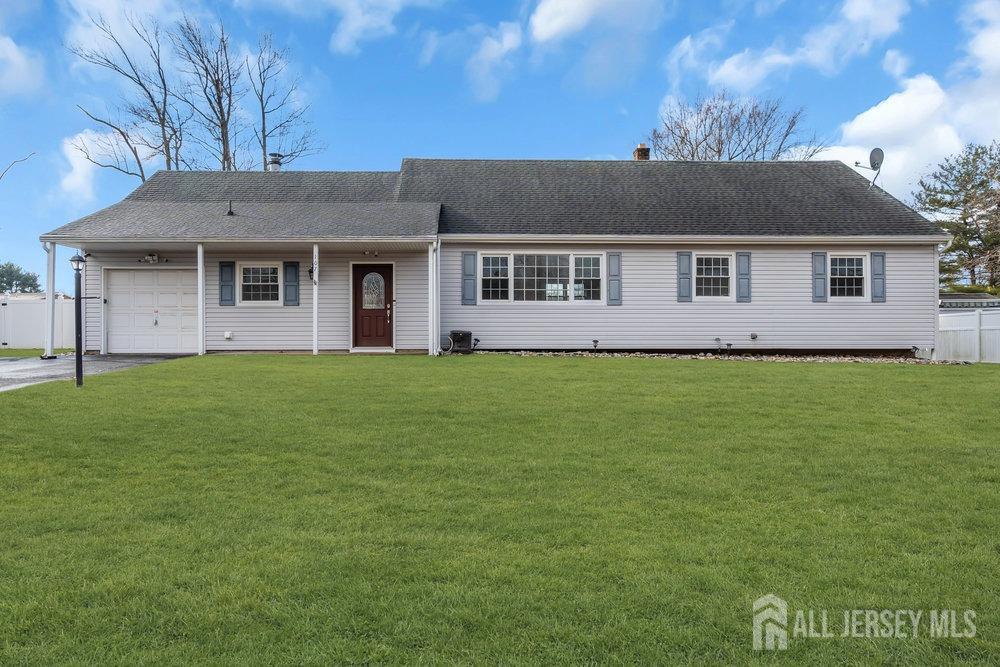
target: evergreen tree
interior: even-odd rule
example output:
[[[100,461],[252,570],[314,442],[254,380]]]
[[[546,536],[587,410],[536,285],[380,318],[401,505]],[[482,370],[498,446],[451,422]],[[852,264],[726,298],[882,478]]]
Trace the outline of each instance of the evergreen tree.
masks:
[[[971,284],[988,284],[994,286],[1000,285],[1000,144],[995,142],[989,146],[970,144],[960,152],[947,158],[939,164],[936,170],[921,180],[914,196],[918,208],[940,222],[945,231],[952,235],[953,240],[941,255],[940,275],[943,282],[954,282],[967,276]]]
[[[0,293],[32,293],[40,291],[38,274],[26,271],[21,267],[11,262],[0,263]]]

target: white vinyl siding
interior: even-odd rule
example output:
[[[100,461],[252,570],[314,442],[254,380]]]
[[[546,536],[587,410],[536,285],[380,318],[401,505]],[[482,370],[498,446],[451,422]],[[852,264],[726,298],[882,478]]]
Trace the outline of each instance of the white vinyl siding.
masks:
[[[591,246],[539,245],[533,252],[589,254],[622,251],[623,305],[570,308],[564,303],[479,303],[474,306],[461,306],[461,251],[478,251],[485,255],[494,254],[489,246],[453,242],[443,236],[441,275],[441,330],[468,329],[480,340],[480,349],[590,349],[597,338],[601,349],[714,349],[716,337],[738,349],[899,349],[933,346],[936,323],[936,252],[933,246],[865,247],[864,251],[886,251],[886,304],[863,301],[811,302],[811,253],[859,254],[858,248],[827,246],[708,247],[694,250],[696,254],[732,254],[737,250],[752,252],[753,301],[749,303],[713,300],[677,303],[677,251],[692,248],[673,245],[621,245]]]
[[[307,270],[312,262],[311,249],[283,250],[279,244],[271,251],[220,253],[209,244],[205,252],[206,351],[242,350],[311,351],[313,289]],[[320,249],[319,326],[320,350],[348,350],[351,338],[350,331],[349,262],[394,262],[395,346],[396,350],[427,350],[428,335],[427,250],[381,252],[377,258],[367,257],[360,253]],[[219,261],[236,261],[238,266],[297,261],[300,267],[300,306],[267,303],[245,303],[235,306],[219,306]],[[135,267],[138,258],[147,252],[92,252],[85,271],[86,294],[101,296],[101,270],[102,266]],[[85,300],[86,348],[91,351],[101,350],[103,325],[100,299]],[[163,251],[159,253],[169,266],[197,266],[193,247],[190,252]],[[232,331],[232,340],[225,340],[225,331]]]

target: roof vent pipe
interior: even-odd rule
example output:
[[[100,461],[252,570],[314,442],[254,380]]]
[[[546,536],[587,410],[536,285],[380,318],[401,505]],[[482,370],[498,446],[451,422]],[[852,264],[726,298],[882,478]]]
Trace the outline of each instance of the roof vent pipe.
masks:
[[[281,170],[283,155],[279,153],[269,153],[268,171],[275,172],[280,172]]]

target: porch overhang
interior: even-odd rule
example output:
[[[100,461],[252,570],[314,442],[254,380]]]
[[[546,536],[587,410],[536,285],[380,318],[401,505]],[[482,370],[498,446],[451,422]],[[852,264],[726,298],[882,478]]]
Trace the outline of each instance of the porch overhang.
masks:
[[[46,233],[39,240],[71,248],[80,248],[92,251],[190,251],[199,244],[216,247],[222,247],[235,252],[242,250],[258,252],[270,246],[279,245],[286,249],[309,248],[317,244],[323,247],[334,247],[348,251],[362,251],[372,248],[383,250],[406,250],[421,251],[437,240],[436,235],[389,237],[338,237],[249,239],[245,238],[128,238],[84,237],[68,238]]]

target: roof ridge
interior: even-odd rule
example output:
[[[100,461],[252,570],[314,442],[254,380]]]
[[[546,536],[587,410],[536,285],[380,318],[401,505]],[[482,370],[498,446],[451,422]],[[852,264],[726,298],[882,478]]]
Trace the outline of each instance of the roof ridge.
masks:
[[[610,164],[623,163],[640,165],[655,164],[688,164],[740,166],[759,165],[792,164],[840,164],[851,168],[840,160],[807,160],[803,159],[793,160],[660,160],[656,159],[646,160],[637,160],[629,158],[612,159],[584,158],[469,158],[465,157],[447,158],[403,157],[403,162],[421,161],[426,162],[492,162],[581,163]]]

